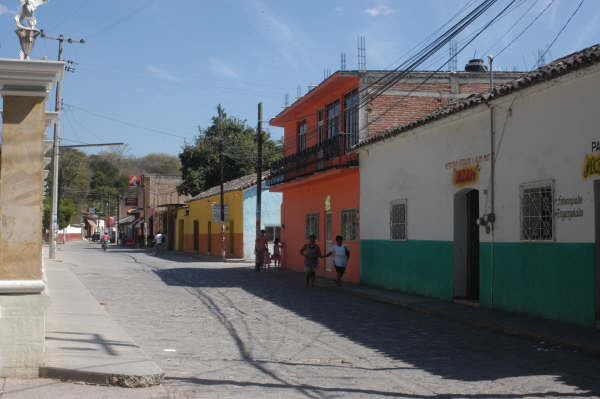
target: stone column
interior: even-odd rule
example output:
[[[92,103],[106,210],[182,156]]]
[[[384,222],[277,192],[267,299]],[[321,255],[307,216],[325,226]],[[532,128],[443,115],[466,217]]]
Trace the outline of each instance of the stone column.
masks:
[[[0,174],[1,178],[0,193],[0,290],[0,314],[0,376],[36,377],[43,358],[44,338],[44,315],[49,301],[47,296],[42,294],[44,290],[42,256],[42,185],[44,137],[46,123],[45,106],[46,96],[20,96],[4,95],[2,134],[2,151],[0,157]]]
[[[0,59],[0,91],[3,97],[2,143],[0,155],[0,377],[36,377],[39,373],[39,366],[43,362],[45,327],[45,313],[50,301],[45,290],[42,250],[42,208],[44,137],[47,116],[45,111],[46,99],[51,88],[64,74],[64,63],[52,61],[25,61]]]

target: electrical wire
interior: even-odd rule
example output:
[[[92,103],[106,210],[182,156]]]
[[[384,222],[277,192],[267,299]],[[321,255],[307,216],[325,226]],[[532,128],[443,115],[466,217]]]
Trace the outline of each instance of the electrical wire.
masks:
[[[538,4],[539,0],[535,0],[531,5],[513,24],[505,31],[504,35],[500,36],[487,50],[482,53],[484,54],[489,54],[493,48],[505,38],[522,20],[534,7]]]
[[[129,19],[140,13],[154,3],[157,0],[147,0],[139,7],[133,10],[129,13],[107,25],[93,34],[88,35],[88,38],[92,38],[101,34],[105,33],[109,30],[119,25]]]
[[[538,58],[543,59],[550,49],[552,47],[559,37],[563,32],[571,21],[574,16],[575,16],[582,6],[585,0],[581,0],[577,7],[569,17],[563,26],[556,35],[552,41],[547,47],[545,51]],[[531,68],[532,70],[535,66]]]
[[[450,59],[443,64],[435,71],[434,71],[424,80],[408,94],[402,97],[401,99],[394,103],[386,110],[371,121],[368,122],[366,126],[361,129],[361,131],[366,129],[385,115],[392,109],[403,102],[407,98],[415,91],[417,90],[428,81],[438,72],[446,66],[450,61]],[[491,20],[486,24],[465,44],[458,50],[457,55],[461,53],[464,49],[478,37],[494,23],[500,17],[508,10],[508,8],[514,4],[516,0],[513,0],[503,9]]]
[[[503,48],[497,53],[493,57],[496,58],[500,55],[514,43],[526,32],[530,29],[533,24],[546,12],[555,1],[556,0],[551,0],[546,6],[520,33]]]
[[[143,130],[163,135],[183,139],[187,139],[188,137],[173,133],[168,131],[151,128],[140,125],[97,113],[86,109],[82,107],[64,103],[64,105],[83,112],[96,117],[108,120],[113,122],[122,124],[129,127],[141,130]]]

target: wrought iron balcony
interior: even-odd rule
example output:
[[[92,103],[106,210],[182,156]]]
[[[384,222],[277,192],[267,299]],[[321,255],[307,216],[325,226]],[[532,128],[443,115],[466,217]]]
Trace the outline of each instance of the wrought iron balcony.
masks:
[[[350,152],[353,137],[343,135],[339,135],[281,159],[271,164],[270,169],[270,177],[267,183],[272,186],[284,183],[289,181],[306,177],[316,173],[335,168],[341,168],[354,167],[358,166],[358,154]]]

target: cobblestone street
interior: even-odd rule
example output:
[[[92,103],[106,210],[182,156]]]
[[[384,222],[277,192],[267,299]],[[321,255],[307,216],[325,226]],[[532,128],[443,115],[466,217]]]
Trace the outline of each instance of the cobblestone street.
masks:
[[[158,258],[136,250],[111,249],[105,254],[96,245],[86,243],[65,246],[60,256],[72,269],[106,310],[165,372],[163,392],[159,397],[184,398],[434,398],[452,397],[475,398],[596,397],[600,392],[599,361],[565,348],[549,346],[521,338],[505,336],[321,288],[304,290],[301,276],[285,271],[255,273],[249,264],[212,262],[188,256],[172,255]]]

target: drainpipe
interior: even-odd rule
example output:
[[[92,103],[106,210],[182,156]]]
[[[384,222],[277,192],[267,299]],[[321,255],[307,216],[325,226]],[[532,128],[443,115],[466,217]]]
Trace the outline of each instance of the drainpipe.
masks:
[[[495,277],[494,244],[495,237],[494,236],[495,210],[495,110],[494,106],[490,105],[490,147],[491,159],[490,194],[491,198],[490,205],[490,214],[488,217],[488,223],[490,223],[491,232],[490,253],[490,262],[491,276],[490,289],[491,305],[493,308],[494,302],[494,281]],[[490,92],[492,92],[494,87],[493,84],[493,57],[488,55],[490,70]]]

